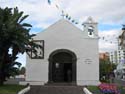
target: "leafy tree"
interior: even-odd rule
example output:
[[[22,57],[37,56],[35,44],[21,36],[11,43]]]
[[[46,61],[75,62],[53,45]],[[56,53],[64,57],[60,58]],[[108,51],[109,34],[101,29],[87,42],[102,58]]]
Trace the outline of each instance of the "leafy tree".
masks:
[[[37,47],[39,47],[39,45],[33,43],[32,38],[35,35],[30,35],[29,33],[30,29],[32,26],[30,24],[22,22],[29,16],[27,15],[23,15],[23,11],[19,12],[17,7],[13,9],[11,8],[6,7],[5,9],[0,8],[0,84],[1,86],[6,79],[6,78],[14,75],[17,74],[18,67],[15,67],[15,65],[19,66],[21,65],[20,63],[15,61],[18,57],[17,58],[17,54],[21,53],[23,54],[26,50],[27,52],[27,48],[32,46]],[[8,53],[10,48],[11,50],[12,48],[12,54]],[[30,50],[32,50],[31,48]]]
[[[20,71],[21,72],[19,73],[24,75],[26,70],[26,68],[25,67],[21,67]]]
[[[100,59],[100,81],[102,81],[107,82],[109,79],[109,74],[114,71],[115,67],[116,69],[116,64],[110,62],[108,58],[107,60]]]

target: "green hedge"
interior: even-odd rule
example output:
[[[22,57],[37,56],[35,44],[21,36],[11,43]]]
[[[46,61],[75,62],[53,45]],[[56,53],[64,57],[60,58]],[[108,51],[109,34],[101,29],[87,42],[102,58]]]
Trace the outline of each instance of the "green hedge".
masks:
[[[24,88],[25,88],[25,86],[15,85],[2,85],[4,86],[0,86],[0,94],[17,94],[17,92]]]

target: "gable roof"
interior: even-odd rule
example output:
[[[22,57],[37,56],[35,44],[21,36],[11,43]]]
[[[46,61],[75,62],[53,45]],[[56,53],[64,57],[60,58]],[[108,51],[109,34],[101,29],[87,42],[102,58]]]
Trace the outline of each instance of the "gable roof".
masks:
[[[89,37],[87,36],[86,36],[84,31],[81,30],[74,25],[68,21],[64,19],[62,19],[53,24],[43,31],[36,34],[37,35],[33,38],[38,37],[42,37],[42,38],[53,35],[53,33],[57,34],[61,34],[65,36],[65,35],[69,35],[73,36],[71,35],[78,37],[83,37],[81,38],[85,37]]]
[[[51,28],[56,27],[59,25],[63,24],[64,25],[68,25],[69,27],[69,25],[81,32],[83,31],[77,27],[70,22],[65,19],[64,20],[63,18],[59,20],[53,24],[49,26],[49,27],[42,31],[43,32],[44,32]]]

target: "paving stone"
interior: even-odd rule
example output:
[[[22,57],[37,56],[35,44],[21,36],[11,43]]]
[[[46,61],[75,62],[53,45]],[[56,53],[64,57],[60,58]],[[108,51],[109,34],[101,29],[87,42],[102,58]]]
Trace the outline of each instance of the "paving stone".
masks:
[[[25,94],[84,94],[82,88],[84,87],[76,86],[31,86],[31,90]]]

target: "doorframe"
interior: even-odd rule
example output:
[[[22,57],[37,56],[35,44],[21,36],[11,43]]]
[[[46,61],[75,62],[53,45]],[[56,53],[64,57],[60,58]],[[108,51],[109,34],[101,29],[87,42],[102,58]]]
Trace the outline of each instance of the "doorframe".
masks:
[[[77,65],[76,67],[77,58],[76,54],[73,52],[67,49],[58,49],[54,51],[49,55],[49,60],[48,58],[49,64],[49,69],[48,78],[48,82],[51,83],[53,82],[52,75],[52,68],[53,56],[59,53],[64,52],[65,52],[71,55],[72,57],[72,83],[76,83],[76,69]]]

